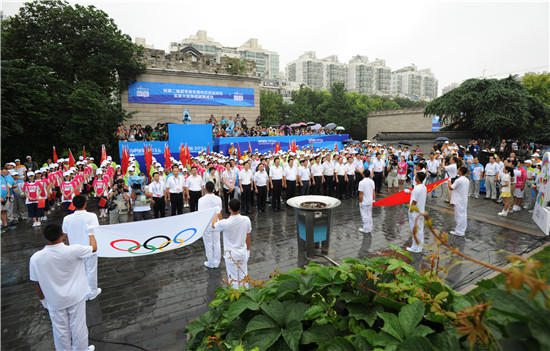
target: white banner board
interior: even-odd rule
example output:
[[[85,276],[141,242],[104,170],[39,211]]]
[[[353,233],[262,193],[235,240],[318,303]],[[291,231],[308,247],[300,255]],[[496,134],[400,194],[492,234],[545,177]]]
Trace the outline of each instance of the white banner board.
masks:
[[[98,245],[98,256],[111,258],[132,257],[161,253],[190,245],[201,237],[217,212],[215,208],[176,216],[142,221],[99,226],[92,229]]]
[[[533,213],[533,220],[546,235],[550,235],[550,207],[546,206],[550,200],[550,152],[546,152],[543,157],[542,162],[541,175],[539,184],[538,193]]]

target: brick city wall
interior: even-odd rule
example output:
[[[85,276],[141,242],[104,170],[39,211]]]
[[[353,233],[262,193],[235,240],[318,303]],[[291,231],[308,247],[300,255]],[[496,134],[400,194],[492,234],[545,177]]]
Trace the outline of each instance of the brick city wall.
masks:
[[[149,69],[135,80],[137,81],[203,85],[237,87],[250,88],[254,88],[254,107],[217,106],[199,105],[144,104],[128,103],[128,91],[122,93],[121,98],[122,108],[128,112],[134,114],[124,123],[129,124],[138,124],[155,126],[157,122],[177,123],[181,123],[184,109],[188,110],[192,118],[192,123],[204,123],[212,113],[219,120],[219,116],[235,116],[237,113],[246,117],[248,121],[254,121],[260,113],[260,104],[259,79],[250,77],[214,74]]]
[[[432,119],[429,117],[425,117],[423,109],[405,109],[401,110],[383,111],[368,114],[367,121],[367,138],[371,139],[378,134],[384,132],[431,132],[432,128]]]

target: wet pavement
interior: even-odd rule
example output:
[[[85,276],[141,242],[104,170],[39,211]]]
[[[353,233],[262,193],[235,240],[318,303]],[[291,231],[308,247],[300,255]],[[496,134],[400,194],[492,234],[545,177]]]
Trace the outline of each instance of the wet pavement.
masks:
[[[96,350],[185,350],[185,325],[204,311],[225,276],[225,268],[210,271],[203,266],[204,256],[202,241],[198,241],[192,246],[160,254],[135,258],[99,259],[99,285],[104,291],[97,299],[87,304],[88,325],[90,329],[90,343],[96,345]],[[22,224],[2,235],[2,292],[2,336],[1,347],[5,350],[53,350],[50,321],[47,312],[42,308],[28,279],[28,261],[31,255],[44,245],[41,231],[26,224]],[[469,206],[468,230],[465,238],[452,237],[452,244],[471,256],[499,265],[507,264],[505,257],[508,253],[525,254],[549,241],[530,219],[530,214],[524,211],[504,219],[495,215],[501,208],[490,200],[472,199]],[[373,208],[374,230],[370,236],[357,232],[360,222],[357,200],[344,200],[341,206],[334,211],[333,228],[329,256],[338,262],[347,257],[364,257],[388,248],[389,244],[405,246],[410,239],[407,210],[404,206]],[[269,208],[265,214],[251,216],[253,224],[251,257],[249,263],[249,272],[253,279],[268,279],[271,272],[288,270],[303,263],[303,256],[298,250],[294,212],[290,209],[274,214]],[[451,269],[446,278],[450,286],[461,289],[491,272],[471,264],[460,264]],[[440,200],[429,200],[427,209],[432,216],[436,227],[445,230],[453,229],[452,208]],[[433,246],[433,239],[426,234],[427,253]],[[50,221],[61,221],[61,215],[57,212]]]

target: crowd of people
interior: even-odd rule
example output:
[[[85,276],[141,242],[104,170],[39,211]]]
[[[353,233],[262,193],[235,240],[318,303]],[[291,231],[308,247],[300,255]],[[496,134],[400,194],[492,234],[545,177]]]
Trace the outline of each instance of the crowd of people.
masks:
[[[154,128],[149,125],[145,125],[144,127],[140,124],[132,124],[128,127],[121,123],[117,126],[116,136],[118,140],[123,141],[164,141],[168,140],[168,132],[167,123],[158,123]]]
[[[32,256],[30,263],[30,279],[37,283],[37,291],[43,306],[48,309],[54,331],[54,341],[57,349],[69,349],[77,344],[86,350],[87,332],[85,320],[85,301],[95,299],[102,291],[97,285],[97,246],[92,229],[101,223],[114,224],[131,220],[138,221],[215,208],[218,214],[203,235],[207,269],[217,269],[224,257],[228,283],[234,287],[247,286],[247,263],[250,256],[250,237],[253,225],[247,214],[282,211],[287,200],[297,195],[318,194],[350,201],[358,200],[362,225],[357,229],[366,235],[373,232],[373,206],[376,200],[402,190],[410,195],[408,214],[412,244],[406,249],[414,253],[422,253],[424,241],[424,223],[422,214],[429,198],[441,196],[454,207],[455,228],[449,234],[464,236],[467,230],[467,211],[469,198],[480,198],[481,181],[485,183],[485,198],[502,204],[502,211],[497,215],[505,216],[533,207],[540,180],[542,152],[531,145],[508,142],[491,149],[479,141],[471,141],[465,146],[445,141],[425,152],[418,147],[366,143],[347,146],[340,150],[306,148],[295,150],[262,153],[245,151],[240,158],[237,154],[203,153],[182,162],[172,158],[163,165],[154,158],[148,174],[132,154],[124,170],[107,155],[97,166],[93,157],[80,157],[74,164],[68,159],[48,160],[41,166],[28,155],[23,163],[17,159],[2,166],[1,207],[3,229],[11,222],[31,220],[35,228],[48,220],[48,212],[58,208],[66,213],[62,226],[50,223],[44,228],[47,246]],[[88,198],[95,198],[99,215],[87,211]],[[67,293],[61,285],[66,283],[73,287]],[[439,185],[442,191],[436,191],[434,185]],[[221,247],[223,233],[223,256]]]

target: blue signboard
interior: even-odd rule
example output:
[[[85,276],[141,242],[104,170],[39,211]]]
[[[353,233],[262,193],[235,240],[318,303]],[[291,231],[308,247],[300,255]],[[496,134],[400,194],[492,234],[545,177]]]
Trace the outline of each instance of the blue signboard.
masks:
[[[435,115],[433,116],[432,117],[432,132],[438,132],[441,128],[440,121],[440,117]]]
[[[145,172],[144,146],[152,146],[153,155],[157,161],[164,165],[164,148],[168,141],[158,141],[136,142],[131,142],[119,141],[119,159],[122,160],[122,152],[125,147],[128,147],[130,155],[134,155],[136,159],[139,163],[141,172]],[[171,154],[177,158],[179,158],[179,150]]]
[[[254,107],[254,88],[229,87],[167,83],[151,82],[135,82],[128,87],[128,103],[157,104],[186,105],[239,106],[240,107]]]
[[[213,151],[213,145],[212,124],[169,124],[168,127],[169,145],[171,153],[179,155],[179,151],[180,145],[187,145],[192,155],[196,155],[202,151],[207,151],[208,147]]]
[[[279,143],[280,150],[287,151],[291,143],[295,141],[298,148],[307,147],[319,148],[320,149],[327,148],[333,151],[335,143],[339,149],[342,149],[344,140],[349,139],[349,134],[341,134],[339,135],[318,135],[296,136],[283,136],[261,137],[232,137],[216,138],[216,150],[227,155],[232,143],[235,148],[240,147],[242,153],[251,147],[254,152],[266,153],[270,151],[273,152],[277,143]]]

